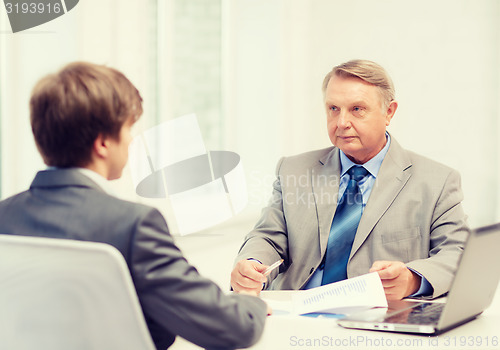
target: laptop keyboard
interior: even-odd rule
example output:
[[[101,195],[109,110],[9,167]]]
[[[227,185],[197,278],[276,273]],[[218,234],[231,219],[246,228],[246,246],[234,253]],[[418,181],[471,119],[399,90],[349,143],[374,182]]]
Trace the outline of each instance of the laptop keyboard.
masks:
[[[401,323],[414,324],[436,324],[440,317],[445,304],[443,303],[423,303],[413,308],[405,310],[393,315],[386,319],[387,322]]]

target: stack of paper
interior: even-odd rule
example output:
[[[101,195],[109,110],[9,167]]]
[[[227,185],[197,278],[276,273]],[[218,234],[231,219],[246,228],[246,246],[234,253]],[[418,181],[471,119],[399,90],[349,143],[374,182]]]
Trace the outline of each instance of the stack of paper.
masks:
[[[294,314],[319,313],[325,313],[348,314],[363,308],[380,307],[388,307],[387,302],[382,284],[379,277],[378,273],[374,272],[312,289],[296,294],[292,298],[292,310]]]
[[[292,296],[291,303],[282,302],[278,305],[275,300],[270,302],[270,306],[277,311],[276,314],[288,314],[301,315],[314,313],[343,314],[345,315],[365,309],[376,307],[388,307],[383,287],[380,279],[378,273],[374,272],[323,286],[303,291],[297,291]]]

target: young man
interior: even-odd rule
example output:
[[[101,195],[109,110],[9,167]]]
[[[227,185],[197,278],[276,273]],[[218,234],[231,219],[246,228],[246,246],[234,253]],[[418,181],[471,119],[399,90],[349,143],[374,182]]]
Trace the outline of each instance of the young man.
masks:
[[[262,332],[267,312],[266,303],[251,295],[226,295],[211,281],[201,276],[186,260],[173,241],[163,216],[153,208],[115,198],[107,193],[107,181],[119,178],[127,161],[132,126],[142,113],[142,99],[138,91],[123,74],[112,68],[86,63],[72,63],[57,73],[43,78],[34,89],[30,103],[32,129],[38,149],[49,168],[37,174],[29,190],[0,202],[0,234],[39,236],[109,243],[118,249],[127,261],[151,335],[158,349],[164,349],[171,345],[177,334],[200,346],[210,348],[236,348],[250,346],[258,340]]]

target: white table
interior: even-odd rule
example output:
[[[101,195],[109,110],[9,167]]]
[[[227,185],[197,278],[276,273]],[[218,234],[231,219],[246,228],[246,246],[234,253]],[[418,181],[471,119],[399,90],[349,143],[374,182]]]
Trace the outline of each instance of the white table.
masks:
[[[383,332],[367,331],[342,328],[336,324],[336,320],[331,318],[312,318],[301,316],[287,316],[273,315],[268,317],[262,338],[250,349],[269,350],[350,349],[439,349],[500,349],[500,289],[497,289],[496,295],[491,306],[484,313],[474,320],[440,335],[431,337]],[[264,291],[261,296],[266,299],[283,300],[289,300],[293,291]],[[179,337],[170,349],[177,350],[202,349]]]

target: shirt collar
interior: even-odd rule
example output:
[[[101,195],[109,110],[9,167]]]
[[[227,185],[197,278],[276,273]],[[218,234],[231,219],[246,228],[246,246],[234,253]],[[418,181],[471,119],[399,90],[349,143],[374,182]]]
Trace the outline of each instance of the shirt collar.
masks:
[[[115,196],[114,192],[110,186],[108,180],[99,174],[87,168],[75,167],[76,168],[72,168],[85,176],[90,179],[101,189],[107,194]],[[59,169],[58,167],[49,166],[46,170],[54,170]]]
[[[390,144],[391,139],[389,133],[386,132],[386,138],[387,142],[383,149],[374,157],[367,162],[362,165],[370,174],[376,178],[380,169],[382,163],[388,151]],[[354,165],[360,165],[351,161],[345,154],[342,150],[340,150],[341,172],[341,176],[344,176],[347,171]]]
[[[109,184],[108,180],[99,174],[89,169],[85,168],[76,168],[74,169],[78,171],[92,180],[105,192],[110,195],[115,195],[114,191],[111,188]]]

